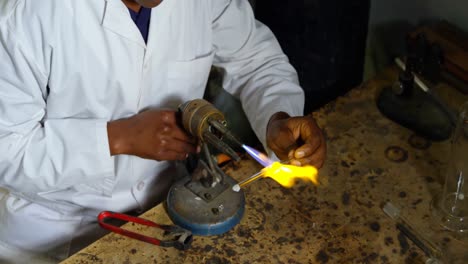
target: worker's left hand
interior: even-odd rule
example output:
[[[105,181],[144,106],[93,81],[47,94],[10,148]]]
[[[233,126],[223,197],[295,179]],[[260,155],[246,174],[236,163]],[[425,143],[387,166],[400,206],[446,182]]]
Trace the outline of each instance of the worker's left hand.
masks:
[[[326,154],[326,146],[325,139],[322,132],[311,115],[298,117],[291,117],[287,114],[283,112],[278,112],[271,117],[267,127],[267,146],[272,150],[273,150],[280,160],[289,160],[290,164],[299,166],[312,165],[318,168],[322,167]]]

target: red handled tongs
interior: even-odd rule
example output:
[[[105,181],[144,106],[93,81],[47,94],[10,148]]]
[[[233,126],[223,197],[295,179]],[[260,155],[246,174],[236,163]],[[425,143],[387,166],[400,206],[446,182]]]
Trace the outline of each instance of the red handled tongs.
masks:
[[[184,250],[189,248],[193,238],[192,233],[189,231],[177,226],[167,225],[161,225],[145,219],[124,214],[107,211],[102,211],[98,216],[98,221],[99,225],[103,228],[122,235],[142,241],[156,245],[164,247],[173,247],[180,250]],[[116,219],[148,226],[159,228],[164,231],[164,237],[170,238],[167,240],[161,240],[151,237],[150,237],[123,229],[118,226],[110,224],[105,222],[106,219]]]

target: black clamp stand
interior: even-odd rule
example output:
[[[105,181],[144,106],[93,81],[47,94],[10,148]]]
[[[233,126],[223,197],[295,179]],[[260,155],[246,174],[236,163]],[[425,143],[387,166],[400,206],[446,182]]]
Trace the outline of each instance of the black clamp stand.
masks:
[[[428,90],[424,91],[420,87],[416,87],[414,71],[417,64],[417,57],[411,54],[407,56],[405,68],[399,75],[398,81],[391,87],[384,87],[377,99],[377,105],[380,111],[387,117],[405,127],[430,140],[437,141],[447,140],[451,135],[453,127],[453,115],[446,105]]]

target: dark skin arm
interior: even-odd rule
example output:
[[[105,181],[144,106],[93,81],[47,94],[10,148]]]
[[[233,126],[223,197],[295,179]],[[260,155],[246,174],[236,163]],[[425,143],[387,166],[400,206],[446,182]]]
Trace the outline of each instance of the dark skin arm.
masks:
[[[147,159],[162,161],[163,160],[183,160],[187,158],[188,154],[197,152],[197,144],[196,140],[185,132],[185,130],[178,125],[178,113],[171,110],[147,110],[131,117],[110,122],[107,124],[108,138],[111,155],[117,155],[121,154],[132,155]]]
[[[148,110],[131,117],[110,122],[107,126],[109,144],[111,155],[125,154],[138,156],[142,158],[157,160],[185,160],[189,154],[198,152],[197,143],[195,139],[186,133],[184,129],[179,126],[177,112],[169,110]],[[290,117],[286,113],[280,112],[271,117],[267,129],[267,144],[281,160],[289,160],[291,164],[300,166],[310,164],[319,168],[323,165],[326,154],[326,147],[325,140],[321,131],[311,116],[297,117]]]
[[[318,168],[323,166],[326,154],[326,146],[325,139],[322,132],[311,115],[298,117],[291,117],[286,113],[282,112],[278,112],[270,118],[267,128],[267,146],[272,150],[273,150],[280,160],[288,160],[291,164],[300,166],[307,165],[312,165]]]

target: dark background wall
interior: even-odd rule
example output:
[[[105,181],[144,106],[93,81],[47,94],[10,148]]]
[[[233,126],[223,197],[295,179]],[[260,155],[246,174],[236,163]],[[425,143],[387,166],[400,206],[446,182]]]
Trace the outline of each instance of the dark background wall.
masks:
[[[266,24],[273,31],[291,62],[298,72],[301,85],[305,92],[306,97],[305,114],[310,112],[361,83],[363,74],[364,59],[370,4],[370,0],[295,0],[291,1],[269,0],[254,0],[255,12],[257,19]]]
[[[393,57],[405,53],[404,40],[405,34],[419,25],[444,20],[465,31],[468,32],[468,0],[428,0],[372,0],[369,21],[368,39],[366,53],[364,79],[372,78],[376,74],[384,68],[393,63]]]
[[[432,21],[445,20],[463,30],[468,31],[468,0],[368,0],[293,0],[289,1],[269,0],[250,0],[255,9],[256,17],[272,29],[292,63],[298,71],[301,84],[306,94],[306,113],[312,111],[338,96],[358,85],[361,81],[372,77],[393,62],[393,58],[404,53],[404,35],[420,24]]]
[[[370,27],[383,23],[400,20],[404,20],[414,24],[427,19],[444,19],[458,26],[468,32],[468,0],[389,0],[372,0],[372,4],[370,16]]]

